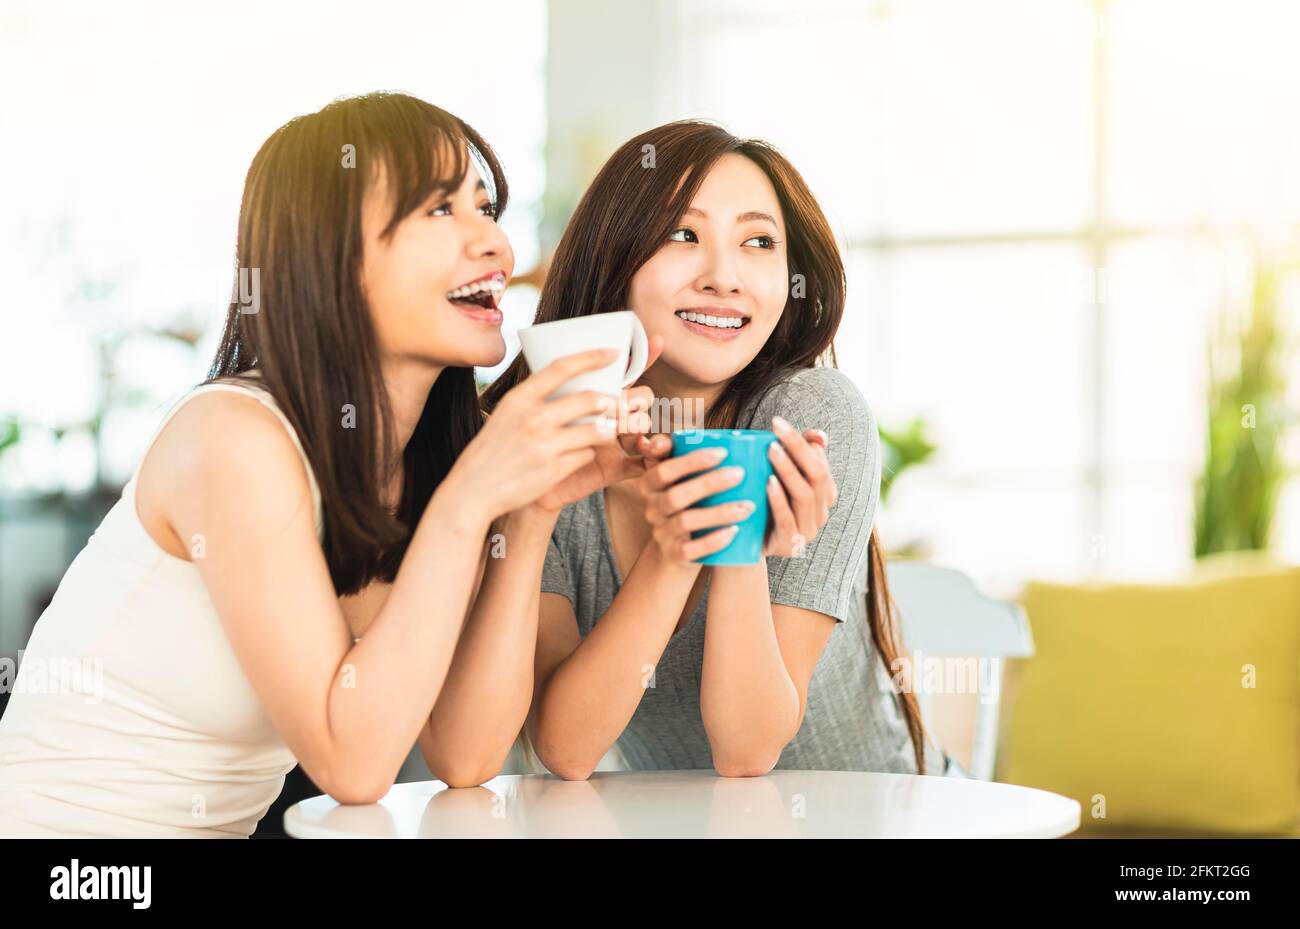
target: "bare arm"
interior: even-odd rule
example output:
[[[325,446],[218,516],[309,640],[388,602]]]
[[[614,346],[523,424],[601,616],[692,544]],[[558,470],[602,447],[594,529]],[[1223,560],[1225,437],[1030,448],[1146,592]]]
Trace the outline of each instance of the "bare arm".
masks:
[[[694,560],[721,549],[733,536],[724,528],[692,540],[691,531],[734,523],[741,515],[730,505],[687,510],[694,502],[740,481],[735,469],[720,469],[677,482],[719,462],[707,449],[657,464],[643,478],[650,493],[646,507],[653,529],[653,540],[644,547],[610,606],[585,639],[580,640],[571,603],[558,594],[542,594],[537,651],[536,691],[527,729],[539,757],[549,770],[566,779],[585,779],[625,729],[670,638],[701,568]]]
[[[729,776],[757,776],[768,772],[776,765],[785,746],[795,737],[804,717],[810,678],[835,626],[835,618],[819,612],[770,602],[767,566],[766,559],[753,566],[722,567],[714,571],[709,602],[701,683],[701,713],[718,773]],[[825,434],[798,433],[779,417],[773,420],[778,439],[769,449],[775,475],[766,490],[774,524],[764,548],[765,555],[802,556],[802,548],[825,524],[838,493],[825,452]]]
[[[564,426],[586,410],[593,398],[582,394],[548,405],[544,398],[572,376],[610,362],[609,352],[593,351],[562,358],[519,385],[469,445],[432,496],[414,530],[401,567],[363,640],[354,644],[316,535],[307,473],[279,419],[254,399],[223,394],[194,398],[164,430],[147,482],[160,501],[167,530],[179,539],[203,538],[204,557],[193,559],[239,661],[274,725],[313,780],[342,803],[372,803],[387,791],[420,732],[442,688],[464,622],[487,529],[495,516],[526,505],[594,457],[592,445],[609,440],[596,426]]]
[[[701,712],[717,772],[725,776],[757,776],[770,772],[802,723],[812,673],[837,621],[824,614],[769,602],[766,561],[753,566],[723,567],[714,570],[710,592],[701,683]]]
[[[497,775],[505,761],[526,715],[532,694],[539,593],[538,581],[556,514],[530,506],[503,516],[489,540],[483,581],[458,644],[450,675],[418,739],[422,753],[433,775],[453,787],[473,786]]]
[[[507,514],[499,521],[490,545],[484,580],[474,600],[446,685],[420,735],[420,748],[433,774],[451,786],[474,786],[498,774],[529,712],[534,690],[535,653],[538,637],[540,578],[552,530],[562,508],[612,483],[643,475],[644,459],[625,453],[625,446],[651,427],[647,411],[653,396],[647,386],[624,391],[620,398],[583,395],[600,410],[616,398],[622,412],[606,440],[593,446],[593,459],[558,482],[532,504]],[[560,417],[588,412],[581,397],[558,402],[550,407]],[[657,336],[650,347],[650,359],[656,357],[663,341]]]
[[[542,593],[537,652],[537,691],[528,721],[529,736],[543,765],[564,779],[586,779],[626,727],[642,697],[649,678],[668,643],[700,567],[665,564],[655,546],[647,544],[609,608],[586,639],[579,640],[576,618],[569,600],[557,594]]]
[[[153,475],[164,484],[167,521],[181,540],[202,537],[204,557],[193,559],[242,666],[277,729],[313,781],[343,803],[373,802],[389,788],[441,687],[470,594],[477,556],[489,517],[445,495],[435,494],[414,534],[404,566],[397,575],[390,595],[360,643],[352,643],[316,534],[306,471],[280,422],[256,400],[222,394],[195,398],[168,426],[176,428]]]

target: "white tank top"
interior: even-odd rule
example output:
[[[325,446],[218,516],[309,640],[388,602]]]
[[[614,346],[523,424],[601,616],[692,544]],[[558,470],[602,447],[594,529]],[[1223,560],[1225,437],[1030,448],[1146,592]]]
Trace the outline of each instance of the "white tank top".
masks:
[[[0,723],[0,835],[179,836],[248,837],[279,793],[296,760],[272,724],[238,662],[195,565],[162,550],[141,524],[134,502],[138,466],[119,499],[68,569],[51,602],[36,624],[20,664],[15,689]],[[212,383],[194,389],[173,406],[150,440],[149,448],[170,419],[192,397],[212,391],[238,391],[254,396],[278,416],[301,454],[310,484],[318,539],[323,534],[320,491],[294,429],[265,390],[252,384]]]

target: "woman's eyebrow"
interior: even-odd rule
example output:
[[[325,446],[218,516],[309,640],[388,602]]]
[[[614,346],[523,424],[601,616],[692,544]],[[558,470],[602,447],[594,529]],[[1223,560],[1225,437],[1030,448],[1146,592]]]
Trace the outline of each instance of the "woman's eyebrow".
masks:
[[[450,197],[456,193],[457,187],[449,182],[441,181],[435,184],[431,191],[427,200]],[[474,194],[487,191],[487,186],[483,180],[479,179],[475,186]]]
[[[747,211],[737,215],[737,222],[760,221],[767,221],[773,225],[777,225],[776,221],[773,216],[767,213],[759,211]],[[684,211],[684,215],[695,215],[706,218],[708,216],[707,212],[694,207],[689,207]]]

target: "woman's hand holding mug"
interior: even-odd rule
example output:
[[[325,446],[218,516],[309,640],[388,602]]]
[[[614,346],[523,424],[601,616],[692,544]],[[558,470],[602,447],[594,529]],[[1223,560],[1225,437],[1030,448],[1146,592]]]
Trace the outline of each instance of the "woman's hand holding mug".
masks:
[[[717,467],[726,455],[725,449],[708,448],[660,461],[648,470],[642,480],[646,498],[645,516],[652,529],[652,542],[669,562],[685,565],[719,551],[732,541],[736,531],[735,524],[747,517],[754,507],[748,501],[695,508],[691,506],[704,498],[737,485],[744,478],[742,469],[735,467]],[[698,538],[692,538],[692,531],[721,527]],[[645,451],[655,443],[642,438],[638,443]]]
[[[441,485],[471,506],[481,507],[488,522],[508,512],[533,503],[573,473],[595,461],[599,450],[618,449],[618,435],[609,420],[574,423],[578,418],[607,415],[617,398],[591,389],[547,401],[548,397],[574,376],[607,366],[619,355],[615,349],[593,349],[557,359],[519,383],[504,396],[475,438],[467,445]]]
[[[767,493],[772,521],[763,549],[763,556],[796,557],[827,522],[838,493],[827,459],[828,436],[819,429],[808,429],[800,433],[778,416],[773,423],[778,440],[769,447],[776,481],[769,481]],[[636,444],[647,466],[646,486],[653,496],[672,484],[680,468],[661,473],[661,469],[675,462],[694,462],[683,466],[682,474],[710,467],[701,457],[710,451],[702,450],[674,459],[670,437],[663,434],[639,437]],[[691,539],[689,529],[675,537],[671,522],[661,518],[670,548],[678,542],[711,542],[707,547],[690,549],[689,561],[721,550],[731,538],[723,529],[696,540]],[[687,505],[726,487],[718,486],[693,495]],[[678,526],[685,524],[686,514],[674,511]],[[693,511],[704,513],[726,509],[729,505]],[[672,503],[660,503],[660,513],[671,508]],[[691,524],[695,528],[723,523]],[[737,509],[734,521],[744,516]],[[648,508],[647,518],[655,525]]]
[[[548,512],[555,512],[612,484],[640,477],[645,473],[648,460],[633,451],[639,451],[653,423],[650,411],[654,400],[653,391],[647,386],[623,388],[618,400],[616,430],[618,441],[596,446],[594,460],[565,477],[537,500],[537,505]],[[663,336],[657,335],[649,338],[647,369],[654,364],[663,347]]]
[[[782,417],[773,417],[773,430],[779,439],[768,447],[774,473],[767,489],[772,525],[763,548],[764,556],[798,557],[829,519],[829,511],[836,501],[838,493],[830,468],[826,451],[828,439],[821,430],[806,430],[801,434]]]

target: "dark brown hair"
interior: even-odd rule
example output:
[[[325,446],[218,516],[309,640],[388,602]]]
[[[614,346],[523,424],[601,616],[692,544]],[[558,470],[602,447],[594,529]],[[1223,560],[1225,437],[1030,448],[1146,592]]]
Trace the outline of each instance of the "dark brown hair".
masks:
[[[624,143],[605,163],[576,208],[556,250],[540,298],[535,323],[624,309],[633,275],[667,242],[711,167],[726,153],[745,155],[764,172],[776,190],[787,228],[789,274],[802,276],[803,288],[793,289],[772,335],[750,364],[730,380],[705,416],[708,428],[735,428],[743,410],[777,383],[789,370],[812,367],[823,359],[836,366],[833,342],[845,305],[845,276],[841,258],[828,222],[802,177],[783,155],[763,141],[737,138],[711,122],[684,119],[649,130]],[[892,677],[901,649],[895,610],[888,589],[878,533],[873,525],[869,541],[867,613],[873,642]],[[924,729],[916,697],[908,685],[899,693],[919,772],[924,773]],[[527,365],[521,353],[482,395],[489,412],[505,393],[528,375]]]
[[[417,427],[404,449],[396,449],[391,412],[380,369],[378,343],[359,276],[363,254],[362,203],[382,164],[393,209],[380,238],[388,239],[401,221],[438,190],[455,191],[475,159],[499,215],[508,200],[506,180],[494,152],[469,124],[433,105],[404,94],[382,92],[336,100],[315,113],[297,117],[275,131],[259,149],[247,173],[239,219],[236,269],[257,269],[261,300],[253,313],[232,302],[207,380],[237,376],[254,370],[296,430],[321,491],[324,520],[323,549],[337,593],[354,593],[376,578],[392,581],[430,496],[483,423],[472,368],[445,368],[432,387]],[[382,493],[401,456],[404,486],[395,512],[384,506]],[[354,428],[342,428],[346,410],[355,417]]]

